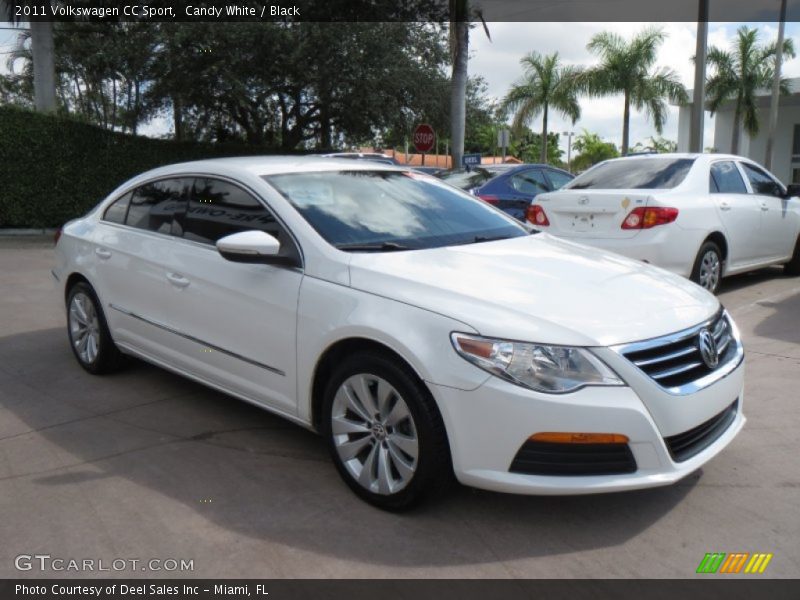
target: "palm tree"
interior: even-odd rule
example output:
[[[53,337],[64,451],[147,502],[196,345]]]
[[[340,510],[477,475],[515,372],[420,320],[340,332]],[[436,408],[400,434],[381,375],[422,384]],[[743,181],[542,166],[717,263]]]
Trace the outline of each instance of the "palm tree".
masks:
[[[450,44],[452,68],[450,107],[452,168],[459,168],[462,162],[464,150],[466,111],[466,100],[468,77],[469,28],[469,17],[470,11],[469,0],[449,0],[450,34]],[[488,28],[480,11],[475,11],[481,21],[486,35],[491,40]]]
[[[53,46],[53,29],[52,22],[30,21],[31,48],[33,68],[34,94],[35,107],[38,111],[47,112],[56,111],[56,87],[55,66]],[[17,24],[16,8],[15,4],[20,4],[20,1],[14,4],[0,0],[0,4],[5,10],[7,21]]]
[[[570,118],[574,124],[580,116],[580,107],[578,103],[575,83],[578,70],[574,67],[560,65],[558,53],[544,56],[535,51],[522,58],[520,62],[525,70],[524,77],[512,86],[502,104],[503,108],[515,111],[512,127],[517,131],[521,130],[525,125],[542,114],[542,125],[540,162],[547,163],[548,115],[551,108]]]
[[[578,79],[579,89],[586,94],[596,97],[622,93],[624,97],[623,130],[621,153],[628,154],[629,144],[630,110],[632,105],[637,110],[645,110],[659,134],[663,132],[663,126],[667,116],[667,99],[677,103],[688,103],[688,95],[676,72],[668,68],[653,69],[657,56],[657,50],[666,37],[662,30],[657,28],[647,28],[628,42],[616,33],[604,32],[594,35],[586,48],[600,57],[600,64],[583,72]]]
[[[708,105],[712,115],[728,100],[734,100],[734,119],[730,153],[738,155],[740,138],[740,123],[750,137],[757,135],[759,128],[757,97],[757,90],[769,88],[775,74],[775,58],[778,44],[760,45],[758,41],[758,30],[743,26],[737,30],[737,37],[733,51],[728,51],[715,47],[709,49],[707,58],[714,71],[706,80],[706,90]],[[785,39],[783,45],[783,53],[791,58],[795,56],[792,39]],[[789,94],[788,81],[782,77],[779,88],[782,95]]]

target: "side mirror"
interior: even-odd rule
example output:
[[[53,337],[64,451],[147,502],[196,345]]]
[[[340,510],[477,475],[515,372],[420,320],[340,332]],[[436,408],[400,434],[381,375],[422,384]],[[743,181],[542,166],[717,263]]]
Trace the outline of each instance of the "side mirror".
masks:
[[[789,184],[787,188],[786,197],[790,198],[793,197],[800,197],[800,184],[792,183],[794,184]]]
[[[280,262],[285,257],[279,257],[280,243],[275,237],[265,232],[257,230],[250,230],[232,234],[219,239],[216,243],[216,247],[221,256],[227,260],[234,262],[253,263],[263,263],[267,264]]]

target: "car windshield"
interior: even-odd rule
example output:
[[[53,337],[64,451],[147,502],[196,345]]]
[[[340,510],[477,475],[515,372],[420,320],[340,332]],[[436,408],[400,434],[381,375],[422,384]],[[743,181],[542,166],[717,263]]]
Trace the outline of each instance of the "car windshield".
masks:
[[[482,168],[475,168],[470,170],[445,171],[437,174],[440,179],[453,186],[465,190],[469,190],[478,187],[499,174],[499,171]]]
[[[527,230],[495,209],[426,175],[397,171],[359,171],[348,171],[299,173],[264,176],[265,180],[287,199],[324,239],[340,249],[350,251],[385,251],[421,249],[502,239],[529,235]]]
[[[672,158],[654,157],[616,160],[600,164],[575,178],[572,182],[566,185],[563,189],[602,189],[606,190],[621,189],[670,189],[675,187],[683,181],[695,160],[691,158]]]

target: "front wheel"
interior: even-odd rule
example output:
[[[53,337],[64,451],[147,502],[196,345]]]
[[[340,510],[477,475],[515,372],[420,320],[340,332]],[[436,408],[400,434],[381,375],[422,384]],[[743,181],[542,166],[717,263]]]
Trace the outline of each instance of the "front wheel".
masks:
[[[718,246],[713,242],[708,241],[702,245],[696,259],[690,279],[710,292],[716,294],[721,280],[723,263],[722,254]]]
[[[67,310],[68,332],[71,348],[80,365],[87,371],[93,374],[100,374],[107,373],[117,370],[123,362],[123,356],[112,340],[106,320],[95,292],[89,284],[84,282],[79,282],[70,289],[67,298]]]
[[[324,400],[324,431],[333,460],[342,478],[355,493],[373,505],[389,510],[401,510],[409,508],[424,498],[442,490],[451,479],[452,470],[449,449],[441,417],[427,389],[410,370],[381,354],[362,352],[347,358],[335,372],[327,385]]]

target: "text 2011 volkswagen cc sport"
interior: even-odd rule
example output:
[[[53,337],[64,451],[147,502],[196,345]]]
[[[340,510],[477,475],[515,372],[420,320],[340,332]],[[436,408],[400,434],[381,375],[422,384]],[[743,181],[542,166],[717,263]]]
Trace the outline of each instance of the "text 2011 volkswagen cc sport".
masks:
[[[524,226],[484,202],[428,176],[389,166],[330,159],[261,157],[211,160],[158,168],[126,182],[88,214],[62,227],[54,273],[66,303],[69,339],[78,362],[92,374],[116,369],[123,354],[136,356],[260,406],[323,434],[342,479],[363,499],[387,509],[405,508],[442,487],[452,474],[464,484],[497,491],[530,494],[576,494],[636,489],[673,483],[697,469],[728,445],[743,426],[743,350],[735,323],[713,295],[681,277],[637,261],[542,234],[532,235]]]

